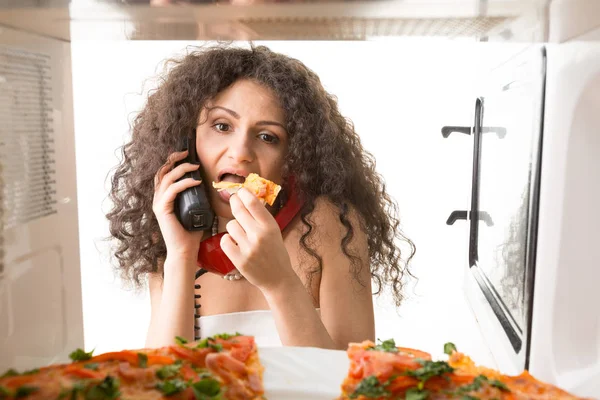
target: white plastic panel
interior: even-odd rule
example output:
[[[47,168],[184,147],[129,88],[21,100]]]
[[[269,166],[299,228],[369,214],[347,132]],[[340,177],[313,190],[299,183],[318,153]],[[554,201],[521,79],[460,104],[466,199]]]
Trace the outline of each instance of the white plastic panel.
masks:
[[[0,337],[9,353],[9,358],[13,359],[11,367],[21,370],[37,365],[44,365],[55,361],[66,348],[67,330],[65,324],[66,313],[65,282],[64,272],[60,247],[55,247],[28,255],[11,263],[10,275],[6,276],[5,280],[10,283],[3,286],[5,291],[3,302],[7,301],[7,307],[3,307],[0,311],[0,320],[5,327]]]
[[[549,36],[548,40],[551,42],[562,43],[572,40],[576,40],[585,35],[600,28],[600,1],[596,0],[554,0],[550,3],[549,16]]]
[[[4,55],[0,61],[0,167],[1,217],[0,232],[3,267],[0,271],[0,371],[9,367],[26,369],[68,360],[68,355],[74,348],[83,346],[83,327],[78,237],[70,47],[68,43],[25,33],[0,26],[0,54]]]
[[[531,372],[540,379],[550,381],[581,396],[600,397],[600,292],[598,288],[600,275],[600,181],[600,42],[568,43],[549,47],[540,207],[537,262],[536,271],[530,361]]]

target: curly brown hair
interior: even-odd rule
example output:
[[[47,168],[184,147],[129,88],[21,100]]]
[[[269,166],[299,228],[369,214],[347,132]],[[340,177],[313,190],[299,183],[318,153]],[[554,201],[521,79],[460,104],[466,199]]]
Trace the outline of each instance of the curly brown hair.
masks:
[[[119,269],[125,279],[140,286],[142,276],[149,273],[162,273],[162,263],[166,256],[166,247],[152,208],[155,172],[165,163],[168,156],[197,124],[200,111],[207,101],[240,79],[249,79],[271,89],[277,96],[286,115],[286,128],[290,138],[283,176],[293,173],[296,179],[296,192],[306,201],[300,216],[306,228],[300,240],[301,247],[318,262],[310,274],[320,273],[322,266],[321,256],[308,244],[313,230],[310,216],[317,198],[324,196],[339,209],[339,220],[346,230],[340,244],[342,251],[351,261],[354,276],[358,279],[359,261],[348,249],[355,230],[349,218],[351,211],[356,211],[368,241],[370,270],[378,295],[388,283],[398,306],[403,298],[404,277],[408,270],[408,264],[415,252],[415,246],[400,230],[396,204],[386,191],[384,181],[375,170],[375,158],[363,148],[352,123],[341,115],[335,98],[324,89],[318,76],[298,60],[274,52],[263,46],[247,48],[218,44],[195,49],[182,58],[169,60],[160,86],[149,95],[146,105],[133,121],[131,141],[122,146],[122,160],[114,171],[110,196],[114,208],[107,214],[111,235],[117,241],[115,254]],[[409,254],[404,260],[398,245],[401,240],[408,245]]]

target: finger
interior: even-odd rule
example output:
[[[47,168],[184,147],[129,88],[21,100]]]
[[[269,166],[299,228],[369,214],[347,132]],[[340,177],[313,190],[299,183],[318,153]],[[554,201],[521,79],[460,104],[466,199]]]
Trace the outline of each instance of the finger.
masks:
[[[245,188],[242,187],[237,193],[238,198],[244,206],[244,208],[250,215],[253,220],[259,223],[267,224],[273,218],[266,208],[260,201],[257,197]]]
[[[239,271],[240,262],[242,257],[240,248],[229,234],[222,235],[220,242],[221,248],[223,251],[236,267]]]
[[[173,166],[176,162],[184,159],[187,155],[188,151],[186,150],[184,151],[171,153],[168,158],[166,162],[158,171],[155,176],[155,188],[157,188],[165,175],[171,170]]]
[[[184,163],[176,167],[169,172],[163,177],[159,187],[163,191],[169,187],[180,179],[187,173],[195,171],[199,169],[199,165],[197,164]]]
[[[237,220],[245,232],[249,232],[255,230],[257,227],[257,223],[247,209],[236,193],[230,197],[230,205],[233,217]]]
[[[161,196],[156,196],[155,200],[158,204],[162,204],[164,206],[171,204],[174,202],[177,195],[186,189],[192,187],[199,185],[202,182],[191,178],[187,178],[170,185],[167,189]]]
[[[247,237],[246,233],[242,227],[237,220],[232,220],[227,223],[226,228],[227,231],[234,241],[240,246],[245,246],[247,243]]]

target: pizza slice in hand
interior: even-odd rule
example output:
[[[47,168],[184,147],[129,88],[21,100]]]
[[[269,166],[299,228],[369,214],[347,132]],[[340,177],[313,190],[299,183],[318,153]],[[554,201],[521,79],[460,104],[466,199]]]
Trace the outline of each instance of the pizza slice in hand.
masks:
[[[236,193],[240,188],[244,187],[257,196],[261,202],[266,203],[272,206],[277,196],[281,190],[281,186],[261,177],[257,174],[251,173],[246,178],[244,183],[229,182],[225,181],[217,182],[213,182],[213,187],[220,191],[225,190],[231,194]]]

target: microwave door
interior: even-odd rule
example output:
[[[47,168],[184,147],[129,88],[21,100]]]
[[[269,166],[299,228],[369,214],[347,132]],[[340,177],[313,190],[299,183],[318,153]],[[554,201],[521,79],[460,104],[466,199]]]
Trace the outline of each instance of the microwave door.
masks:
[[[472,187],[470,211],[469,260],[465,289],[476,318],[499,368],[505,372],[518,373],[528,367],[528,332],[530,328],[537,230],[538,195],[541,157],[542,121],[545,74],[545,50],[537,46],[532,46],[492,72],[489,83],[490,89],[476,102],[475,121],[473,128],[473,154]]]

